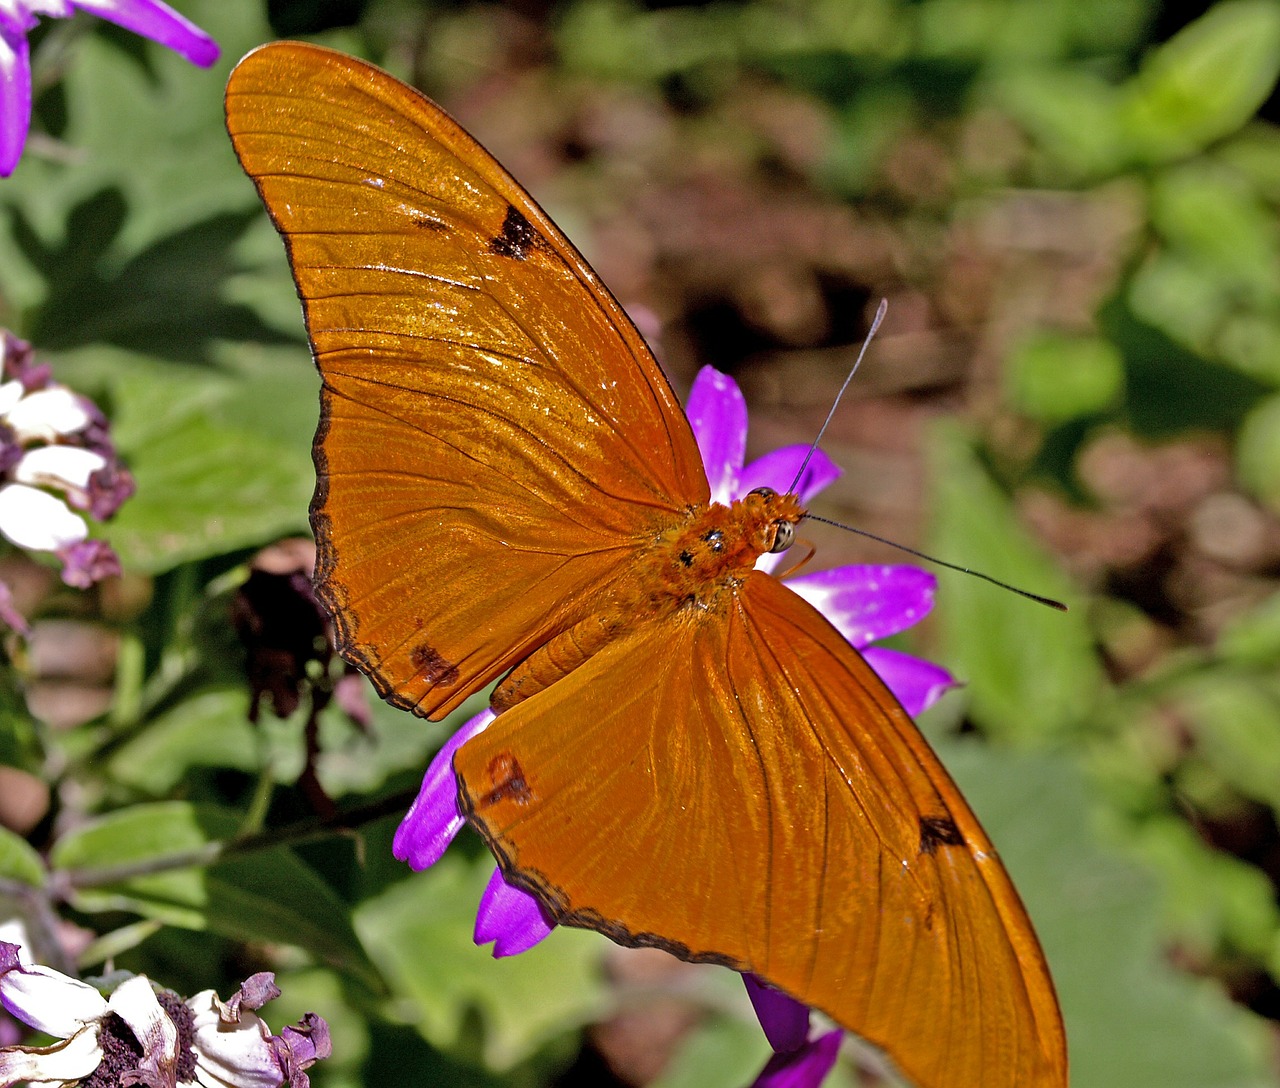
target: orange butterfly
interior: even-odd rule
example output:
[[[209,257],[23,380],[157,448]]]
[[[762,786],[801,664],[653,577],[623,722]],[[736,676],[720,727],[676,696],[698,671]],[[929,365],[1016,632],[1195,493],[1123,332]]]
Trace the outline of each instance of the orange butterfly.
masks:
[[[905,712],[866,663],[818,611],[754,563],[761,554],[786,549],[804,512],[797,497],[760,489],[728,507],[712,502],[698,447],[670,386],[633,324],[566,238],[490,155],[432,102],[369,64],[316,46],[276,42],[247,55],[230,77],[225,107],[234,147],[285,240],[323,384],[312,518],[319,549],[317,581],[345,654],[391,703],[437,720],[496,678],[496,721],[455,753],[460,805],[514,884],[531,892],[554,920],[754,974],[882,1047],[920,1088],[1020,1088],[1066,1085],[1065,1037],[1048,969],[1017,894],[976,818]]]

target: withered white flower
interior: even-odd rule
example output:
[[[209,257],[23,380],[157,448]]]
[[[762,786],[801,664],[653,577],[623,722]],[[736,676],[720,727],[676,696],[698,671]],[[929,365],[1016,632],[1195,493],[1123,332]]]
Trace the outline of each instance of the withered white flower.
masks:
[[[89,526],[82,514],[99,521],[109,518],[134,493],[135,483],[117,455],[106,419],[91,400],[52,380],[48,365],[36,365],[30,345],[0,329],[0,536],[25,551],[54,553],[61,561],[63,581],[82,589],[101,579],[121,572],[118,557],[104,541],[89,538]],[[27,620],[14,607],[6,587],[0,585],[0,621],[26,634]]]
[[[254,1010],[280,994],[269,972],[252,976],[230,1000],[223,1003],[211,989],[185,1001],[169,991],[157,991],[145,975],[132,976],[117,985],[108,997],[83,981],[26,960],[18,945],[0,941],[0,1004],[19,1021],[56,1040],[45,1046],[12,1045],[0,1048],[0,1088],[26,1083],[106,1088],[134,1084],[163,1088],[198,1085],[202,1088],[309,1088],[305,1069],[331,1052],[326,1022],[312,1013],[300,1024],[274,1036]]]

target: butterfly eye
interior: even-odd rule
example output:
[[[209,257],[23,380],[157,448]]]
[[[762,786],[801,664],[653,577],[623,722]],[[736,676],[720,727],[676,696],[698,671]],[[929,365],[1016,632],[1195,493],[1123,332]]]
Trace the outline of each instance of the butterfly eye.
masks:
[[[791,547],[795,539],[795,525],[789,521],[781,520],[773,523],[774,533],[772,542],[768,550],[772,553],[782,552]]]
[[[762,486],[754,489],[748,494],[755,495],[768,499],[775,497],[777,493],[775,490],[766,486]]]

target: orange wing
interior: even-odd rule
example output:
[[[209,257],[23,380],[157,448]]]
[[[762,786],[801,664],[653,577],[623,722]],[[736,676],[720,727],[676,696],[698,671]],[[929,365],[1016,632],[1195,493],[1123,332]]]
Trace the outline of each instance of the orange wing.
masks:
[[[286,243],[323,386],[321,421],[314,448],[318,481],[311,514],[319,548],[317,582],[338,629],[341,652],[369,674],[385,699],[437,718],[576,621],[661,521],[710,497],[696,444],[674,394],[639,333],[575,249],[503,168],[436,105],[375,67],[327,49],[280,42],[248,54],[231,75],[226,94],[227,125],[237,152]]]
[[[1059,1088],[1066,1083],[1065,1040],[1050,976],[1026,914],[996,853],[957,789],[908,717],[864,661],[814,609],[770,576],[753,571],[723,607],[707,612],[690,608],[641,625],[562,680],[503,714],[454,756],[466,806],[514,881],[528,888],[563,922],[599,930],[622,943],[663,947],[681,956],[754,972],[885,1049],[906,1075],[926,1088]]]

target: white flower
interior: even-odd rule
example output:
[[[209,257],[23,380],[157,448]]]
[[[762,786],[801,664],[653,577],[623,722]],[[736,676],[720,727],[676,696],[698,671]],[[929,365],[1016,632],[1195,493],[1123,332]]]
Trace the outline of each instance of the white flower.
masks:
[[[0,1088],[23,1083],[69,1085],[88,1080],[90,1084],[117,1085],[143,1084],[150,1088],[280,1088],[285,1084],[308,1088],[306,1068],[331,1053],[326,1022],[314,1014],[276,1036],[254,1010],[280,994],[269,972],[253,975],[227,1003],[222,1001],[209,989],[186,1001],[165,990],[158,993],[145,975],[127,977],[107,997],[85,982],[28,961],[19,945],[0,941],[0,1004],[17,1019],[59,1041],[45,1047],[0,1046]]]
[[[89,533],[83,518],[73,513],[65,502],[44,491],[20,484],[7,484],[0,487],[0,532],[18,547],[30,550],[54,552],[85,539]]]
[[[120,1028],[111,1018],[113,1013],[142,1047],[141,1059],[130,1053],[140,1081],[156,1088],[172,1081],[177,1062],[178,1032],[172,1021],[165,1013],[145,976],[135,976],[120,984],[108,999],[90,985],[43,966],[22,963],[17,945],[0,942],[0,1001],[14,1017],[60,1041],[45,1047],[10,1046],[0,1049],[0,1088],[28,1082],[71,1084],[91,1075],[108,1059],[119,1054]]]
[[[100,521],[110,516],[135,490],[132,478],[119,462],[109,436],[105,419],[92,401],[51,380],[48,367],[34,365],[30,346],[0,329],[0,424],[0,535],[22,549],[56,554],[63,562],[62,580],[81,589],[120,570],[118,559],[106,543],[89,539],[89,527],[81,511]],[[25,633],[26,621],[13,607],[6,588],[0,586],[0,621]],[[7,0],[0,0],[1,14]]]

